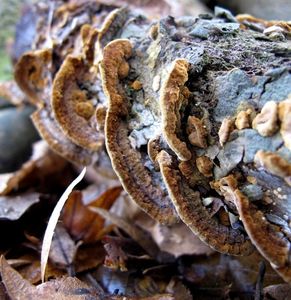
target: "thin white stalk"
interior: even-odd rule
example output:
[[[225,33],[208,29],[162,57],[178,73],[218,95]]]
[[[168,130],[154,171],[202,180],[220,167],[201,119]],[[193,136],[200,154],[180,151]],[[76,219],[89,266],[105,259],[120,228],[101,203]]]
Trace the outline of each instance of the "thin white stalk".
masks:
[[[73,189],[84,177],[86,172],[86,168],[85,166],[80,174],[79,174],[77,178],[72,181],[63,194],[56,205],[52,213],[47,226],[44,236],[42,245],[41,256],[41,279],[43,283],[45,279],[45,272],[48,260],[51,245],[54,232],[62,209],[65,203]]]

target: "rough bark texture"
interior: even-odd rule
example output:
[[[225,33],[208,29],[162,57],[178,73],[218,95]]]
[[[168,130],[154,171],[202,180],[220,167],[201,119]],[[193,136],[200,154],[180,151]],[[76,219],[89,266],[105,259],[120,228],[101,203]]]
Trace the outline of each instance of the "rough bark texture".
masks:
[[[269,24],[252,22],[242,25],[228,12],[217,9],[216,16],[204,15],[199,18],[187,17],[174,18],[170,16],[153,21],[126,9],[115,10],[105,17],[114,8],[93,2],[83,7],[77,5],[69,10],[65,6],[54,8],[52,16],[49,41],[43,41],[47,28],[42,27],[36,39],[37,48],[52,47],[53,53],[49,73],[46,66],[41,65],[37,75],[45,77],[41,83],[33,77],[34,69],[23,79],[28,85],[27,95],[36,95],[31,101],[39,107],[39,113],[46,110],[65,142],[76,146],[76,153],[68,153],[68,148],[56,146],[54,132],[45,130],[47,119],[33,118],[42,135],[57,152],[76,162],[84,162],[80,148],[84,148],[87,157],[90,153],[105,151],[100,142],[105,135],[106,147],[114,168],[125,189],[144,210],[159,221],[170,224],[180,218],[204,241],[218,251],[236,255],[246,255],[252,252],[252,243],[268,259],[285,280],[291,281],[290,253],[291,181],[290,122],[291,66],[290,24],[279,23],[272,32],[268,31]],[[72,56],[78,57],[83,67],[72,71],[83,76],[65,76],[68,60],[72,60]],[[260,125],[268,128],[266,137],[252,122],[258,114],[263,114]],[[273,123],[268,124],[269,110],[262,107],[274,100]],[[92,135],[98,140],[98,147],[91,147]],[[47,91],[49,86],[51,98],[41,96],[42,91]],[[84,145],[85,132],[89,132],[88,145]],[[81,27],[85,23],[91,25],[91,29]],[[73,113],[78,114],[78,118],[72,118]],[[47,19],[45,14],[39,18]],[[22,71],[18,68],[16,76]],[[97,128],[93,135],[92,128]]]

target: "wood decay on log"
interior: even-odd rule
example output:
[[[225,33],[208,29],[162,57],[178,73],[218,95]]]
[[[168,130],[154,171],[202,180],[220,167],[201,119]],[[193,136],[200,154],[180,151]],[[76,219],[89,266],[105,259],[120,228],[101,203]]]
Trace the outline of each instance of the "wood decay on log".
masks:
[[[15,80],[38,110],[32,114],[33,121],[42,136],[55,151],[70,161],[80,165],[94,164],[105,146],[114,168],[124,188],[138,205],[152,217],[165,224],[172,224],[180,219],[188,225],[195,234],[217,251],[234,255],[247,255],[251,253],[254,245],[287,282],[291,282],[290,250],[291,246],[291,154],[290,150],[291,122],[291,73],[290,23],[280,22],[266,22],[247,16],[240,16],[236,19],[228,12],[217,10],[215,16],[203,15],[199,18],[183,17],[168,17],[153,21],[130,10],[89,1],[82,5],[76,3],[69,8],[61,1],[56,1],[53,13],[50,6],[44,6],[38,17],[38,33],[33,41],[34,49],[20,57],[15,72]],[[211,215],[212,200],[215,196],[224,203],[218,214]]]

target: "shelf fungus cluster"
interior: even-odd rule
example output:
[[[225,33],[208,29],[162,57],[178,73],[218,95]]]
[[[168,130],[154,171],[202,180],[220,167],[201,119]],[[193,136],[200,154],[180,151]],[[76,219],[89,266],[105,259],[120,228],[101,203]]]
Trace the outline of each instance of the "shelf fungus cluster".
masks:
[[[106,151],[124,188],[142,209],[158,221],[170,225],[181,220],[203,241],[219,252],[235,255],[249,255],[256,247],[286,281],[291,282],[291,82],[291,69],[290,26],[285,26],[278,40],[271,38],[261,28],[264,23],[251,26],[242,16],[237,20],[228,12],[218,8],[215,15],[202,15],[198,18],[186,17],[166,17],[159,20],[151,20],[125,8],[115,8],[94,1],[81,5],[74,1],[63,3],[59,1],[52,7],[43,8],[39,17],[38,30],[31,51],[23,54],[16,66],[15,79],[37,109],[32,116],[35,125],[42,136],[54,150],[69,160],[78,164],[95,164],[101,151]]]

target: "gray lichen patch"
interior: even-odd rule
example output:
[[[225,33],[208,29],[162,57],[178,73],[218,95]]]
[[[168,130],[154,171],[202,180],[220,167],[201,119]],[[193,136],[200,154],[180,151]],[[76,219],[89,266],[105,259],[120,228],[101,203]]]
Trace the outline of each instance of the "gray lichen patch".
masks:
[[[268,78],[264,76],[262,77],[256,77],[250,76],[244,71],[240,69],[235,68],[214,79],[215,92],[214,92],[217,97],[218,102],[214,110],[214,117],[216,121],[222,121],[223,118],[230,115],[234,116],[238,108],[242,102],[248,102],[256,105],[259,98],[263,93],[265,83],[267,82]]]

